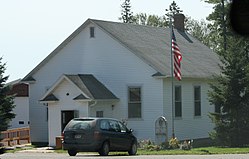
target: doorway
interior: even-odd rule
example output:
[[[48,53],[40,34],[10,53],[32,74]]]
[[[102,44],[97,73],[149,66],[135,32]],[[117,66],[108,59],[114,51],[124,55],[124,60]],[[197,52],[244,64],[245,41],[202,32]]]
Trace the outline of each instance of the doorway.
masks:
[[[74,114],[75,114],[73,110],[71,111],[61,111],[61,129],[62,127],[61,132],[62,132],[67,124],[68,124],[69,121],[74,118]]]

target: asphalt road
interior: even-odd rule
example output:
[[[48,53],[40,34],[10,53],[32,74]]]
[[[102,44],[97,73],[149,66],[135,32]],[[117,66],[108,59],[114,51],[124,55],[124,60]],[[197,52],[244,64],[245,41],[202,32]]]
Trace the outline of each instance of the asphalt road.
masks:
[[[7,153],[0,155],[0,159],[85,159],[104,159],[108,158],[113,159],[249,159],[249,154],[241,154],[221,155],[149,155],[143,156],[145,155],[137,156],[107,156],[105,157],[93,154],[86,154],[80,153],[75,156],[76,157],[71,157],[67,154],[49,153],[34,153],[22,152],[19,152],[15,153]]]

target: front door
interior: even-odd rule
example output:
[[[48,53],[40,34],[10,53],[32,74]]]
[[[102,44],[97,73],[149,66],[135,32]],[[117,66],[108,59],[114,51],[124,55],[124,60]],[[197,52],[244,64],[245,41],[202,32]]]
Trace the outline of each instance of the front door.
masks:
[[[75,115],[74,111],[61,111],[61,126],[62,130],[60,131],[63,131],[65,127],[70,120],[74,118],[74,113]]]

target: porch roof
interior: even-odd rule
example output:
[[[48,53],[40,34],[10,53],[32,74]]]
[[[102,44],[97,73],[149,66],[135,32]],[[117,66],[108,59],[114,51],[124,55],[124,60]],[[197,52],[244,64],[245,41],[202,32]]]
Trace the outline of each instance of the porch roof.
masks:
[[[45,94],[41,99],[40,101],[42,102],[49,101],[56,101],[60,100],[56,98],[54,94],[53,94],[55,89],[61,84],[63,80],[66,80],[71,83],[75,85],[80,91],[79,95],[72,99],[75,100],[99,100],[97,101],[104,100],[119,100],[107,87],[98,80],[91,74],[79,74],[75,75],[75,74],[70,75],[68,74],[64,74]]]
[[[80,74],[76,75],[64,75],[69,79],[83,92],[91,99],[97,99],[95,100],[106,99],[118,99],[106,86],[99,81],[91,74]]]
[[[43,102],[46,102],[59,101],[59,100],[54,94],[50,94],[44,97],[44,98],[39,101]]]

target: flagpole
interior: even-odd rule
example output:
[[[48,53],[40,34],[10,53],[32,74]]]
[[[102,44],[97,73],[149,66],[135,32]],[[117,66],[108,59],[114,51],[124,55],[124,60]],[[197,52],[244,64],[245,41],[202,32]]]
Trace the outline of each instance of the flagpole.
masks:
[[[174,68],[173,58],[172,43],[172,37],[173,39],[172,35],[173,33],[173,29],[172,20],[170,16],[170,27],[171,43],[171,76],[172,92],[172,138],[175,138],[174,118],[174,111],[175,113],[174,104],[174,76],[173,74],[174,70],[173,66]]]

